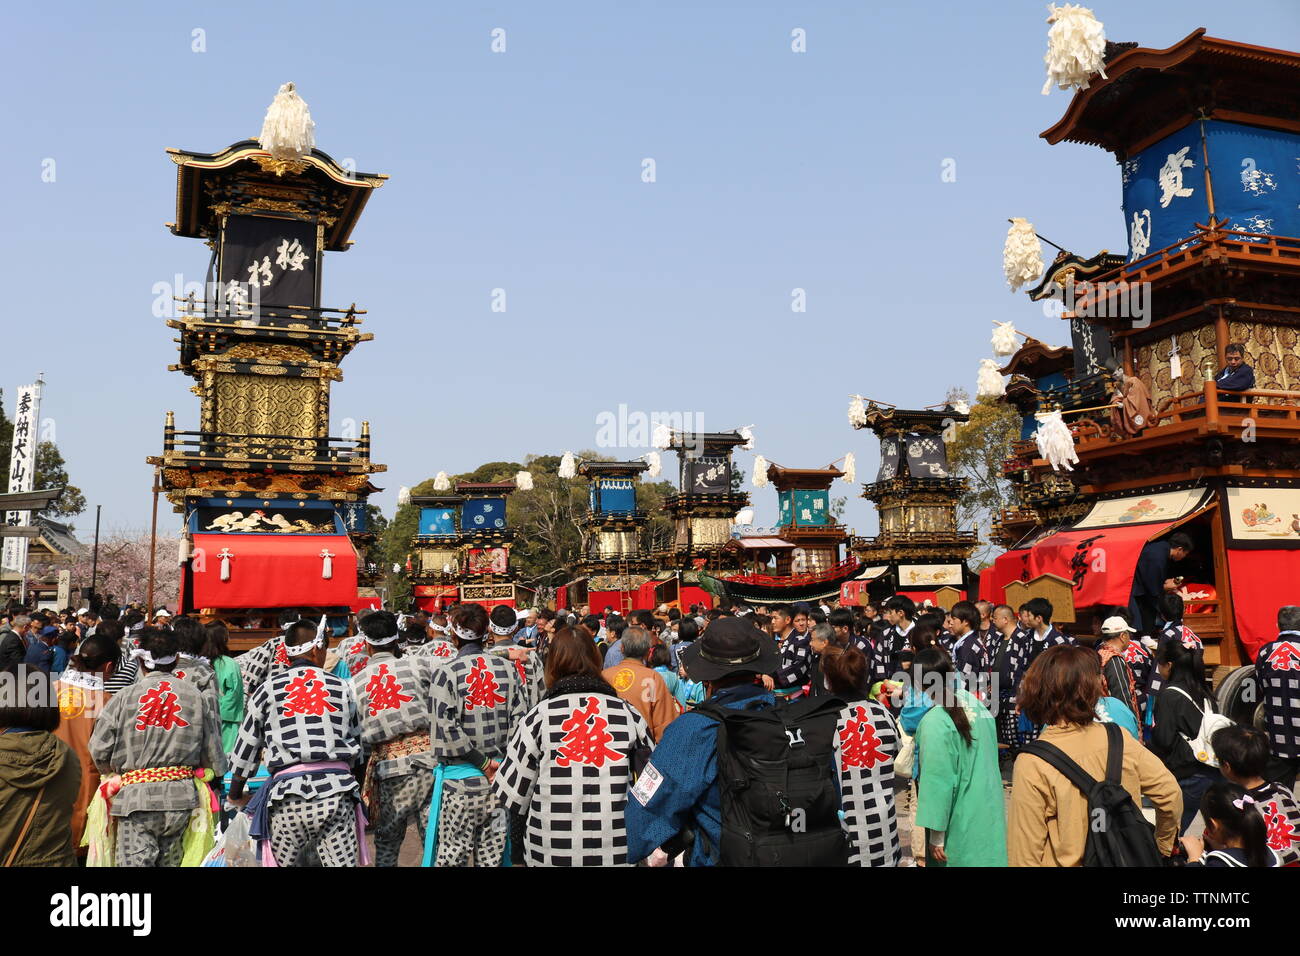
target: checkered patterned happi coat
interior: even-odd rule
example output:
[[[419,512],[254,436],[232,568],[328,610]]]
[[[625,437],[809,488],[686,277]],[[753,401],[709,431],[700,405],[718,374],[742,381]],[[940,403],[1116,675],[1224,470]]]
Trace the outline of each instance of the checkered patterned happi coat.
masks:
[[[526,817],[524,848],[530,866],[627,866],[628,849],[624,813],[633,776],[633,753],[639,748],[649,751],[654,743],[640,712],[617,696],[586,691],[566,693],[539,702],[516,729],[493,785],[504,806]]]
[[[486,758],[499,759],[504,753],[512,731],[526,713],[526,695],[516,669],[508,659],[487,653],[479,643],[461,646],[458,657],[441,662],[434,668],[432,682],[432,741],[435,758],[444,763],[462,762],[475,749]]]
[[[238,656],[235,660],[239,666],[244,686],[245,699],[249,698],[265,681],[271,677],[284,672],[289,664],[283,651],[284,645],[283,635],[281,634]]]
[[[1257,654],[1255,675],[1263,700],[1266,724],[1265,728],[1274,756],[1290,760],[1300,758],[1300,632],[1285,631],[1275,640],[1263,646]]]
[[[369,657],[366,666],[352,677],[352,687],[357,703],[363,745],[370,751],[378,744],[406,735],[430,730],[433,658],[404,655],[399,658],[388,652],[379,652]],[[432,770],[436,763],[431,753],[427,751],[383,761],[375,767],[375,776],[381,779],[398,776],[418,770]]]
[[[104,776],[135,770],[169,767],[210,768],[217,777],[225,772],[226,760],[221,743],[219,716],[215,700],[192,683],[164,671],[153,671],[113,696],[95,722],[88,753]],[[124,787],[112,802],[112,816],[124,816],[138,810],[163,811],[190,810],[196,806],[197,792],[193,779],[135,783]]]
[[[899,749],[898,734],[893,720],[879,703],[868,698],[848,703],[839,714],[834,749],[835,766],[839,776],[844,824],[851,846],[850,865],[869,867],[898,865],[901,853],[894,803],[894,761]]]
[[[311,664],[297,663],[258,686],[247,702],[246,711],[231,758],[232,774],[247,779],[255,775],[263,749],[265,764],[272,772],[295,764],[342,761],[355,766],[361,752],[358,710],[350,683]],[[343,774],[327,773],[291,778],[277,785],[271,799],[275,803],[291,795],[311,800],[357,790],[356,778]]]

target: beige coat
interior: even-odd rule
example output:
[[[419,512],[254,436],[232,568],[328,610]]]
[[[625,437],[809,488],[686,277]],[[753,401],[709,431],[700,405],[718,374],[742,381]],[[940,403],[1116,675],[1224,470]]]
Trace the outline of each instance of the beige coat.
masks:
[[[1081,866],[1089,824],[1086,796],[1054,768],[1035,756],[1022,753],[1015,761],[1008,829],[1008,854],[1010,866]],[[1125,731],[1121,781],[1139,809],[1143,795],[1149,797],[1156,809],[1156,839],[1162,854],[1169,855],[1177,835],[1182,808],[1181,788],[1161,760]],[[1107,757],[1107,736],[1103,725],[1095,723],[1082,727],[1048,727],[1039,738],[1056,746],[1094,778],[1103,778]]]

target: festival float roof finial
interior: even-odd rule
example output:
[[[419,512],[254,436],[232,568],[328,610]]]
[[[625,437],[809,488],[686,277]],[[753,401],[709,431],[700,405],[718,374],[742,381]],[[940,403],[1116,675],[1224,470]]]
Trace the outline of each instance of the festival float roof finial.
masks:
[[[558,470],[558,476],[563,479],[570,479],[576,477],[576,464],[574,454],[570,451],[565,451],[560,463]]]
[[[977,397],[981,399],[992,398],[998,398],[1005,394],[1005,383],[997,365],[993,360],[985,358],[981,360],[977,378]]]
[[[294,83],[288,82],[281,86],[267,111],[258,140],[263,149],[267,150],[274,159],[285,162],[300,160],[310,154],[315,145],[313,130],[315,126],[306,103],[297,93]]]
[[[1098,21],[1090,9],[1074,4],[1066,4],[1058,8],[1055,4],[1049,4],[1049,19],[1048,48],[1044,58],[1047,69],[1047,78],[1041,91],[1043,95],[1048,95],[1053,84],[1062,90],[1088,89],[1092,75],[1098,74],[1106,80],[1104,69],[1106,42],[1102,23]]]
[[[1017,331],[1012,322],[998,322],[994,321],[995,329],[992,336],[991,343],[994,355],[1003,358],[1013,355],[1018,350]]]

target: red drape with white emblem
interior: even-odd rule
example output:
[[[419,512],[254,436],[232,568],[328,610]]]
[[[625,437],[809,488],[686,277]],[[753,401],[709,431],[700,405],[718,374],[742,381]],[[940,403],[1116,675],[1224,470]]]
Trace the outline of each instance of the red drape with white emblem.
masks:
[[[194,552],[190,570],[193,580],[193,606],[201,608],[257,608],[311,606],[351,606],[357,602],[357,555],[347,535],[200,534],[194,534]],[[229,552],[229,580],[221,581],[222,551]],[[324,577],[324,550],[330,553],[331,577]]]

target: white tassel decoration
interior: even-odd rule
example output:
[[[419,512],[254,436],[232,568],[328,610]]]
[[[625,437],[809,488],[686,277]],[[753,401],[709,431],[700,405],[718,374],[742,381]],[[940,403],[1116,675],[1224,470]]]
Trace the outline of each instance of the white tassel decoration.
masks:
[[[733,519],[733,524],[740,525],[747,525],[752,523],[754,516],[754,509],[750,508],[745,508],[736,513]]]
[[[566,451],[563,456],[558,471],[558,476],[563,479],[573,479],[576,475],[576,465],[574,456],[570,451]]]
[[[183,565],[192,557],[192,542],[189,536],[182,532],[179,542],[178,553],[178,565]]]
[[[848,419],[850,424],[856,428],[864,427],[867,419],[864,401],[861,396],[854,395],[848,410]]]
[[[529,471],[525,470],[521,470],[516,475],[515,480],[516,488],[523,491],[532,490],[534,487],[533,477]]]
[[[992,337],[991,342],[994,355],[1001,357],[1012,356],[1017,350],[1018,346],[1015,326],[1010,322],[994,322],[995,328]]]
[[[399,488],[397,496],[397,502],[398,506],[404,506],[410,504],[410,489],[406,485]]]
[[[977,380],[977,397],[983,399],[990,399],[999,398],[1005,395],[1005,383],[996,363],[991,359],[981,359]]]
[[[657,449],[664,450],[670,447],[672,439],[672,430],[665,424],[659,423],[653,430],[651,442],[652,446]]]
[[[220,574],[220,581],[225,582],[230,581],[231,573],[230,559],[235,555],[227,548],[223,548],[217,555],[221,559]]]
[[[658,477],[662,472],[662,464],[661,457],[657,451],[646,454],[645,459],[650,466],[647,473],[648,477]]]
[[[765,487],[769,482],[767,473],[768,467],[768,463],[764,456],[760,454],[755,457],[753,469],[752,483],[754,487]]]
[[[1178,379],[1182,378],[1182,370],[1180,354],[1176,336],[1171,336],[1171,345],[1170,372],[1171,378]]]
[[[297,93],[293,82],[282,85],[268,108],[258,140],[263,149],[267,150],[275,159],[288,161],[301,159],[309,154],[315,145],[314,126],[306,103]]]
[[[1004,243],[1004,274],[1013,293],[1026,283],[1035,279],[1043,273],[1044,269],[1040,242],[1031,223],[1023,218],[1013,218]]]
[[[439,471],[435,477],[433,487],[435,491],[445,491],[450,489],[450,484],[449,477],[445,471]]]
[[[1047,69],[1047,77],[1041,92],[1047,96],[1054,84],[1061,90],[1087,89],[1094,74],[1107,78],[1104,69],[1105,38],[1103,24],[1097,20],[1091,10],[1080,5],[1066,4],[1058,8],[1055,4],[1048,4],[1049,18],[1048,48],[1044,58]]]
[[[1035,417],[1039,424],[1034,436],[1040,455],[1051,464],[1055,471],[1073,471],[1071,465],[1079,461],[1074,444],[1074,439],[1059,410],[1045,413],[1036,413]]]
[[[753,425],[738,429],[738,434],[745,439],[745,444],[739,447],[745,450],[753,450],[754,444]]]
[[[332,578],[332,559],[334,555],[327,549],[322,549],[319,556],[323,559],[322,570],[322,578],[327,580]]]
[[[851,452],[845,455],[843,473],[841,477],[844,482],[851,484],[856,483],[856,459],[855,454]]]

